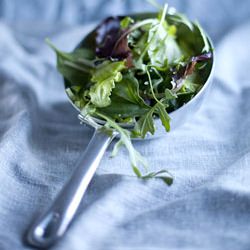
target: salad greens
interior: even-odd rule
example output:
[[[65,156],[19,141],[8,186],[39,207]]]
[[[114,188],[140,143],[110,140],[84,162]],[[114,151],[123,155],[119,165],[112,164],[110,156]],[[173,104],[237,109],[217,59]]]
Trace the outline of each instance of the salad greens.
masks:
[[[89,116],[105,120],[105,125],[117,131],[120,135],[120,139],[115,146],[111,156],[115,156],[121,146],[125,146],[128,151],[133,169],[137,176],[146,179],[154,177],[163,179],[168,184],[172,184],[172,177],[167,171],[163,170],[153,173],[142,174],[140,169],[143,165],[147,173],[147,162],[132,145],[131,138],[144,138],[149,134],[154,134],[156,129],[155,124],[155,118],[158,117],[166,131],[170,131],[171,123],[169,113],[177,109],[192,99],[199,91],[206,81],[210,73],[212,61],[212,49],[206,35],[198,23],[191,22],[183,14],[173,13],[169,14],[167,5],[157,14],[152,13],[139,15],[110,17],[106,19],[92,32],[82,42],[73,52],[69,53],[62,52],[48,41],[49,45],[53,48],[57,56],[57,67],[65,80],[66,92],[75,105],[80,109],[84,117]],[[130,125],[131,129],[126,129],[123,124]]]

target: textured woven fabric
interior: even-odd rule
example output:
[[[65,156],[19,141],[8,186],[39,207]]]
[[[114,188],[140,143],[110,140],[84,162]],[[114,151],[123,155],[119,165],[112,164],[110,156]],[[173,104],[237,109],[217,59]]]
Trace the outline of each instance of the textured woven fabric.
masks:
[[[168,1],[193,19],[198,18],[216,43],[216,68],[211,90],[199,111],[190,118],[188,122],[175,131],[166,134],[160,129],[158,138],[134,142],[135,147],[148,158],[152,170],[166,168],[175,175],[174,183],[170,188],[158,180],[143,182],[133,176],[126,150],[121,150],[116,158],[110,159],[111,146],[105,155],[82,203],[77,217],[66,235],[53,249],[58,250],[154,250],[162,249],[179,250],[250,250],[250,129],[250,82],[249,78],[250,60],[249,44],[250,36],[250,2],[246,0],[213,0],[187,1]],[[64,92],[62,80],[55,68],[55,55],[44,43],[44,38],[49,36],[57,46],[65,50],[71,50],[94,25],[88,24],[110,14],[120,14],[132,11],[153,10],[143,1],[126,1],[118,0],[106,1],[60,0],[48,1],[42,0],[8,1],[1,0],[0,5],[0,181],[0,250],[18,250],[31,249],[23,243],[24,234],[31,223],[53,200],[60,189],[73,172],[76,161],[84,151],[92,135],[93,130],[79,124],[76,112],[69,103]]]

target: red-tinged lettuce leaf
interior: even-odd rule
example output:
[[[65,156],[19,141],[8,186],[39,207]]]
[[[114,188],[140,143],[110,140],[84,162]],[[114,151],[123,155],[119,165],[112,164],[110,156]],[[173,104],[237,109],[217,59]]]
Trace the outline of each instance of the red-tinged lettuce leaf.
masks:
[[[192,75],[195,69],[196,64],[201,62],[205,62],[211,60],[213,55],[212,56],[212,52],[210,52],[197,56],[192,57],[190,61],[186,65],[182,66],[181,65],[178,69],[176,68],[172,69],[173,73],[172,81],[173,87],[173,88],[178,90],[179,89],[181,88],[184,81],[187,76]]]
[[[103,58],[110,57],[112,53],[114,47],[117,41],[120,37],[121,35],[121,31],[120,24],[121,18],[119,17],[108,17],[97,27],[96,32],[96,55],[99,57]]]
[[[96,32],[96,55],[101,58],[111,58],[121,60],[127,59],[127,66],[130,67],[132,62],[132,54],[130,49],[128,45],[128,40],[126,35],[123,35],[126,33],[127,29],[122,29],[120,23],[123,18],[124,17],[118,16],[116,17],[109,17],[106,19],[97,27]]]

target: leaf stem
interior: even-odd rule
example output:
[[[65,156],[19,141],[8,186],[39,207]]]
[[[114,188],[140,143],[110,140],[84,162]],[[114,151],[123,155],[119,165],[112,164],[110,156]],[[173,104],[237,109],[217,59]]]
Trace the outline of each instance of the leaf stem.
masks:
[[[76,60],[78,61],[78,62],[85,65],[86,66],[87,66],[93,69],[96,68],[91,61],[87,60],[83,58],[80,58]]]
[[[151,77],[148,69],[146,70],[149,82],[151,91],[154,99],[155,99],[156,102],[162,104],[158,99],[155,94],[154,91]]]
[[[146,25],[151,24],[156,20],[152,18],[150,19],[148,19],[138,22],[132,26],[131,27],[131,28],[126,31],[121,37],[119,40],[123,38],[133,31],[137,29]]]
[[[148,24],[150,24],[154,22],[154,19],[148,19],[141,21],[135,24],[121,35],[121,36],[117,41],[114,47],[114,48],[118,48],[117,47],[124,38],[133,31]]]
[[[139,61],[143,59],[150,46],[150,45],[154,39],[156,35],[159,31],[161,26],[162,26],[164,21],[166,17],[168,6],[168,4],[165,4],[163,10],[160,22],[156,25],[158,26],[156,30],[148,43],[144,49],[140,57],[139,56]]]
[[[168,4],[165,4],[163,10],[161,18],[160,24],[161,26],[166,18],[168,8]]]
[[[142,164],[146,171],[147,171],[147,169],[148,165],[146,161],[137,150],[135,150],[131,141],[130,135],[128,130],[123,128],[116,123],[116,122],[105,115],[101,113],[96,111],[95,114],[107,121],[108,124],[120,134],[122,143],[124,144],[128,151],[130,158],[131,162],[134,172],[136,172],[135,170],[139,171],[138,166],[138,164]],[[138,173],[136,173],[137,175],[138,177]]]
[[[78,65],[72,62],[68,61],[64,61],[64,64],[72,68],[80,71],[86,73],[90,73],[90,68],[89,70],[85,69],[82,67],[81,67]]]

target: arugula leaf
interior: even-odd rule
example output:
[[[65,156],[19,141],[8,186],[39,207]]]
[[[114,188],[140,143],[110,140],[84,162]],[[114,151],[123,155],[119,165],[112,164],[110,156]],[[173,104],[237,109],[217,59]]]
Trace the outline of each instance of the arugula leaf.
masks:
[[[98,115],[107,121],[107,125],[115,129],[119,132],[121,138],[120,139],[116,144],[111,155],[112,157],[116,156],[119,149],[123,144],[127,149],[129,153],[130,159],[132,166],[132,168],[137,177],[146,180],[153,178],[159,179],[163,180],[166,184],[171,185],[173,182],[173,177],[168,171],[164,170],[163,170],[156,172],[151,172],[145,175],[142,175],[141,171],[139,169],[141,165],[147,170],[148,166],[148,164],[141,154],[133,147],[130,136],[129,131],[122,128],[116,123],[111,119],[104,115],[100,113],[96,113]]]
[[[152,107],[148,112],[140,117],[135,126],[134,133],[135,134],[140,137],[142,138],[146,138],[145,137],[148,132],[152,134],[152,136],[155,132],[155,126],[153,118],[154,110],[155,112],[155,107]]]
[[[120,148],[124,145],[122,139],[120,139],[114,146],[113,150],[111,154],[111,156],[112,158],[116,156],[117,155]]]
[[[147,169],[148,165],[148,164],[146,161],[138,151],[136,150],[135,149],[132,144],[129,131],[121,127],[114,121],[107,116],[99,112],[96,112],[96,114],[105,120],[106,120],[108,125],[116,130],[120,135],[120,141],[118,141],[118,144],[115,149],[115,152],[113,152],[113,155],[117,153],[117,149],[123,144],[126,148],[128,151],[132,167],[137,176],[141,175],[139,169],[139,168],[141,165]]]
[[[168,185],[172,185],[173,181],[173,176],[169,172],[165,170],[163,170],[156,172],[152,172],[146,175],[140,177],[145,180],[147,180],[153,178],[158,178],[162,180]]]
[[[170,118],[167,112],[166,111],[166,107],[161,103],[157,103],[155,107],[155,111],[159,116],[161,120],[162,124],[164,127],[167,133],[168,132],[170,131]]]
[[[175,94],[173,91],[172,91],[168,89],[165,89],[165,94],[164,99],[167,100],[172,100],[177,98],[176,92]]]
[[[148,132],[152,134],[152,136],[155,132],[154,115],[155,114],[157,114],[161,120],[162,124],[167,132],[170,131],[170,118],[167,113],[166,110],[166,108],[163,103],[159,102],[160,103],[157,103],[146,113],[140,117],[136,124],[135,130],[135,134],[139,135],[140,137],[145,138],[145,137]]]
[[[132,166],[134,172],[139,179],[140,177],[141,179],[142,175],[140,171],[136,166]]]
[[[105,62],[98,66],[93,72],[91,80],[94,84],[90,89],[88,94],[89,94],[91,101],[91,103],[95,105],[97,107],[106,107],[110,105],[111,101],[110,97],[112,90],[115,86],[115,83],[118,82],[122,80],[122,76],[121,71],[126,68],[125,65],[124,61],[114,62],[105,61]]]

